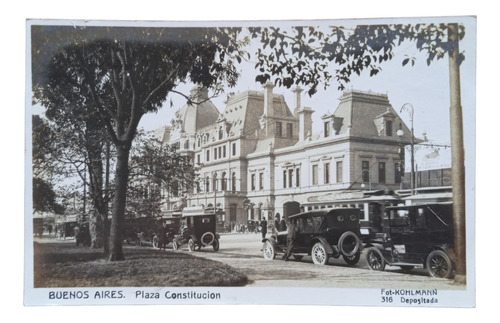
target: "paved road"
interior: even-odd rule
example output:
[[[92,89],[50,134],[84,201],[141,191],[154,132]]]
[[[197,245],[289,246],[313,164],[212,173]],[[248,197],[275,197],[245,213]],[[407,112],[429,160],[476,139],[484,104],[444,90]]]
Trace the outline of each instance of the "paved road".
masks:
[[[421,289],[442,289],[455,290],[464,288],[454,284],[453,280],[440,279],[429,277],[423,269],[415,269],[409,274],[404,273],[399,267],[389,267],[383,272],[377,272],[369,270],[362,254],[360,262],[354,267],[347,266],[342,258],[330,260],[329,264],[325,266],[314,265],[310,257],[305,257],[300,261],[283,261],[280,254],[272,261],[263,259],[261,250],[261,239],[260,234],[250,233],[246,234],[226,234],[221,236],[220,243],[220,250],[216,252],[210,247],[193,252],[195,256],[207,258],[225,263],[244,272],[252,282],[249,286],[284,287],[325,287],[348,288],[398,288]],[[184,245],[179,252],[189,252]]]
[[[455,285],[453,280],[431,278],[424,269],[414,269],[409,273],[405,273],[398,267],[387,267],[384,272],[371,271],[366,265],[363,253],[358,264],[352,267],[348,266],[341,257],[337,259],[331,258],[329,264],[325,266],[314,265],[310,257],[304,257],[301,261],[291,260],[287,262],[283,261],[280,254],[272,261],[264,259],[260,250],[262,246],[260,234],[249,233],[245,234],[222,234],[220,241],[220,248],[218,252],[214,252],[212,247],[203,248],[199,251],[193,251],[193,255],[225,263],[244,272],[251,282],[248,286],[277,287],[324,287],[347,288],[388,288],[459,290],[464,289],[463,285]],[[47,236],[43,239],[34,238],[35,241],[68,243],[72,240],[51,239]],[[189,252],[184,244],[178,252]],[[167,248],[172,248],[170,244]]]

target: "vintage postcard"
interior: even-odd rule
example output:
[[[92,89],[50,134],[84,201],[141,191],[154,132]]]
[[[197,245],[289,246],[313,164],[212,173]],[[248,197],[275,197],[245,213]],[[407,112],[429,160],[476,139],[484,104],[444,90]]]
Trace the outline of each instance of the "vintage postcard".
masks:
[[[474,307],[476,298],[475,245],[476,20],[473,16],[340,20],[195,22],[27,20],[26,147],[26,195],[25,216],[25,305],[238,304],[363,305],[397,307]]]

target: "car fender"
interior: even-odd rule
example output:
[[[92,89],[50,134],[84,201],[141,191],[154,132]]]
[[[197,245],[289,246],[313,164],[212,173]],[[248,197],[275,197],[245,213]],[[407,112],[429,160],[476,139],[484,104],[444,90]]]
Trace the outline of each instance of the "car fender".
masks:
[[[275,249],[282,250],[281,246],[280,245],[279,246],[277,242],[274,238],[270,237],[272,238],[266,238],[262,239],[262,243],[265,244],[266,242],[270,242],[273,246]]]
[[[325,246],[325,249],[328,254],[333,255],[338,254],[338,250],[336,246],[332,246],[324,237],[320,237],[314,237],[311,241],[311,248],[315,243],[320,242]]]
[[[373,243],[369,242],[371,243],[367,243],[362,246],[364,248],[362,249],[367,249],[373,247],[378,248],[376,249],[382,250],[384,249],[382,244],[377,243]]]
[[[271,241],[269,242],[273,243],[273,245],[277,245],[277,242],[275,238],[274,237],[270,237],[268,238],[263,238],[261,242],[264,243],[268,241]]]

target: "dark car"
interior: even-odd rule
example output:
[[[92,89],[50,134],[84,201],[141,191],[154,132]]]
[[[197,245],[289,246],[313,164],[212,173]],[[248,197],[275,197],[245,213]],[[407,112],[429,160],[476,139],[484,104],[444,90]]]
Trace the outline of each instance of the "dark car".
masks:
[[[453,248],[454,243],[452,203],[434,203],[415,205],[391,207],[386,208],[384,220],[384,234],[382,238],[376,239],[365,245],[367,247],[366,258],[368,267],[373,270],[383,271],[386,265],[395,266],[400,266],[403,270],[408,271],[416,267],[426,268],[431,276],[442,278],[451,278],[454,269]]]
[[[123,228],[123,238],[127,244],[134,244],[140,246],[146,245],[151,246],[154,244],[153,239],[156,234],[159,230],[160,225],[156,217],[145,217],[129,218],[125,220]]]
[[[220,236],[216,232],[216,214],[212,213],[206,213],[203,209],[197,208],[185,208],[182,215],[179,235],[174,236],[173,243],[173,249],[176,250],[182,245],[187,244],[189,251],[193,251],[196,249],[200,249],[207,246],[212,246],[214,251],[219,251],[219,242]]]
[[[312,259],[315,264],[323,265],[328,263],[329,257],[337,258],[342,256],[346,263],[350,265],[356,264],[359,260],[362,247],[359,221],[360,215],[360,210],[356,208],[336,208],[334,209],[325,209],[305,212],[294,215],[288,217],[288,222],[296,224],[296,232],[292,254],[295,259],[300,260],[306,255],[311,255]],[[277,253],[285,253],[287,248],[287,232],[283,231],[272,235],[270,238],[263,239],[263,255],[265,259],[274,259]]]
[[[159,223],[158,234],[159,238],[155,247],[163,247],[169,243],[173,242],[175,236],[179,233],[181,218],[179,217],[167,217],[159,219]],[[161,245],[163,242],[163,246]]]

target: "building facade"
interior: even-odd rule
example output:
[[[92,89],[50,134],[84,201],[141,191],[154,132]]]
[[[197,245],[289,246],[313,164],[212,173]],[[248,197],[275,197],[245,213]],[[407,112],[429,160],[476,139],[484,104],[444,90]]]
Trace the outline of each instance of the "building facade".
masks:
[[[283,95],[273,94],[273,84],[269,83],[263,86],[263,91],[246,91],[229,97],[221,114],[208,98],[207,90],[196,86],[192,91],[193,103],[187,104],[178,111],[172,125],[158,130],[164,142],[177,147],[181,153],[190,156],[199,173],[199,181],[194,187],[184,188],[181,194],[167,196],[165,212],[174,212],[184,206],[201,206],[218,210],[220,223],[245,223],[250,220],[259,220],[263,217],[273,221],[301,210],[313,209],[320,202],[327,202],[359,195],[368,190],[401,189],[404,157],[404,146],[411,142],[411,133],[389,102],[388,95],[354,90],[344,92],[334,113],[321,116],[322,124],[313,126],[312,119],[313,109],[301,105],[301,88],[293,89],[296,99],[292,110],[286,102]]]

